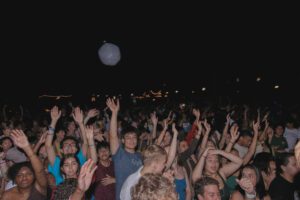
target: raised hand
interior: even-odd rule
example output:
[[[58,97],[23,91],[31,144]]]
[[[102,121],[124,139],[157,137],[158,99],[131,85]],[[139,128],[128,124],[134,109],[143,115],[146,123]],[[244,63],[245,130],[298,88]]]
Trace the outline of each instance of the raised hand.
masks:
[[[165,132],[168,128],[168,122],[166,118],[164,121],[163,119],[163,129]]]
[[[43,133],[40,138],[38,142],[40,144],[41,144],[45,143],[48,132],[49,131],[47,131]]]
[[[100,142],[104,141],[104,134],[98,133],[97,132],[94,136],[94,139]]]
[[[198,121],[200,118],[200,110],[199,109],[195,109],[195,107],[192,111],[194,116],[195,116]]]
[[[256,124],[253,120],[253,127],[254,133],[258,133],[259,127],[260,126],[258,121],[257,123],[256,121]]]
[[[227,114],[226,119],[226,124],[229,124],[231,119],[230,116],[230,114]]]
[[[80,171],[80,173],[78,179],[78,186],[77,184],[78,189],[79,189],[84,192],[87,191],[91,183],[92,179],[94,173],[97,168],[94,163],[92,159],[89,159],[89,160],[85,162]]]
[[[231,139],[231,143],[232,141],[233,143],[239,138],[239,134],[238,129],[240,127],[236,126],[232,126],[230,130]]]
[[[99,110],[95,109],[90,109],[87,114],[87,116],[89,119],[94,117],[98,115],[100,113]]]
[[[28,141],[27,137],[22,130],[20,130],[14,129],[16,130],[12,130],[11,137],[14,142],[14,144],[18,147],[23,149],[30,146],[29,142]]]
[[[174,123],[172,123],[172,132],[176,135],[178,135],[178,132],[176,128],[176,124]]]
[[[206,128],[206,133],[209,133],[211,130],[211,126],[207,121],[207,119],[205,119],[204,124],[205,130]]]
[[[110,176],[106,174],[106,177],[101,180],[101,184],[104,186],[105,186],[115,183],[115,178]]]
[[[88,141],[90,141],[94,139],[94,131],[93,126],[86,126],[85,129],[86,136]]]
[[[156,112],[154,112],[150,114],[151,121],[153,125],[157,125],[158,121],[158,117],[156,116]]]
[[[200,136],[202,132],[202,128],[203,129],[201,121],[198,121],[196,125],[197,125],[198,129],[197,135],[198,134]]]
[[[107,107],[111,110],[112,113],[117,113],[119,110],[120,108],[119,101],[117,98],[116,104],[113,99],[109,98],[108,98],[106,102]]]
[[[61,115],[61,111],[59,110],[57,106],[55,106],[51,109],[50,113],[51,117],[51,120],[57,122]]]
[[[300,167],[300,141],[298,141],[297,145],[295,147],[295,156],[297,163],[299,169]]]
[[[77,106],[74,110],[74,112],[72,114],[74,120],[79,124],[83,123],[83,114],[82,110],[78,107]]]
[[[251,179],[245,178],[243,178],[239,180],[237,178],[236,181],[240,186],[246,193],[251,194],[255,193],[255,190],[253,185],[250,180]]]

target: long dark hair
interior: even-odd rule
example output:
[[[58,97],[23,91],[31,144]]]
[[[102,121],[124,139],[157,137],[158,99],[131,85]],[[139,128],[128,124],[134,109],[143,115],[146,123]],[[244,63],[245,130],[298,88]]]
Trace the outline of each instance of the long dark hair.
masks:
[[[241,174],[240,172],[239,179],[243,178],[242,177],[242,171],[245,169],[250,169],[254,171],[256,175],[256,183],[255,190],[260,199],[267,195],[267,194],[262,177],[260,172],[255,166],[251,164],[246,164],[241,170]],[[245,191],[238,185],[237,184],[236,188],[244,197],[245,195]]]

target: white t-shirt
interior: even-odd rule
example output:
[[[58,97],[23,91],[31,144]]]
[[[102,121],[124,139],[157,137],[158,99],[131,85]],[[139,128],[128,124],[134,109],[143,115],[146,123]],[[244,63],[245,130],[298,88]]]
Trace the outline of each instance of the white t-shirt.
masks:
[[[239,156],[240,158],[244,158],[244,157],[247,153],[248,152],[248,148],[240,145],[237,143],[234,145],[234,149],[235,149],[239,152]]]
[[[288,145],[288,151],[289,151],[293,150],[295,146],[298,139],[300,139],[300,129],[293,129],[285,128],[284,135],[285,139],[286,138]]]
[[[123,200],[131,200],[131,192],[130,192],[132,187],[137,184],[141,176],[141,171],[143,167],[143,166],[141,167],[134,173],[129,176],[124,183],[121,190],[120,195],[120,199]]]

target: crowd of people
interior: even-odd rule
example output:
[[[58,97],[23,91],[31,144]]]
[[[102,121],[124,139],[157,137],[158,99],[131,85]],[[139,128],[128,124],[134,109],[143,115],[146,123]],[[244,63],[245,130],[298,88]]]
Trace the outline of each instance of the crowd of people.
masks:
[[[199,106],[195,103],[179,104],[163,104],[122,107],[122,102],[117,99],[107,98],[104,109],[76,107],[72,105],[54,106],[48,112],[35,116],[25,117],[23,111],[7,114],[6,106],[2,107],[0,138],[0,199],[7,200],[17,199],[41,200],[45,199],[56,200],[77,200],[84,199],[107,200],[190,200],[194,199],[203,200],[248,200],[252,199],[300,200],[300,113],[296,110],[258,108],[253,106],[241,105],[214,106],[210,105]]]

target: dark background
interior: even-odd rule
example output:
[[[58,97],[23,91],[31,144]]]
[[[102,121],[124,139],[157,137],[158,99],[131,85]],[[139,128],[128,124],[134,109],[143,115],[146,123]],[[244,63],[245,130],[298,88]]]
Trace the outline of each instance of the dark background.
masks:
[[[299,63],[299,55],[298,30],[293,12],[286,13],[266,7],[258,7],[251,11],[246,11],[244,7],[235,12],[228,10],[221,12],[211,7],[214,12],[203,13],[204,8],[193,11],[182,7],[175,9],[168,8],[142,9],[136,6],[131,10],[121,6],[87,5],[78,4],[56,5],[26,5],[9,6],[2,8],[8,13],[3,14],[1,32],[1,88],[2,94],[0,98],[2,102],[35,102],[40,95],[67,95],[71,94],[76,98],[87,99],[93,94],[110,95],[138,93],[149,90],[179,91],[186,96],[190,95],[192,90],[200,93],[202,86],[207,88],[205,94],[213,98],[220,96],[226,96],[252,101],[269,101],[275,99],[288,103],[298,101],[299,77],[297,70]],[[120,47],[122,56],[120,63],[115,66],[105,66],[100,62],[97,52],[103,41],[112,42]],[[261,77],[261,82],[256,82],[256,77]],[[279,90],[274,90],[274,85],[279,85]],[[240,81],[236,82],[237,76]]]

